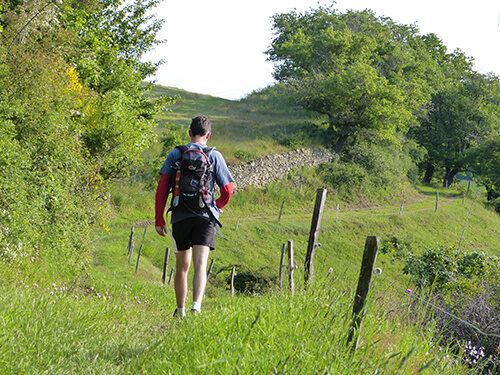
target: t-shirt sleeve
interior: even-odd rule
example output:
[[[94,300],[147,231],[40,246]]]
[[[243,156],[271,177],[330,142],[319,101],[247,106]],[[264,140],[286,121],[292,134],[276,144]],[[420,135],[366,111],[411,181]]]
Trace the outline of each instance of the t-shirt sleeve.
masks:
[[[176,148],[175,147],[168,155],[160,170],[159,169],[159,174],[161,174],[174,175],[175,173],[174,167],[176,162],[181,158],[182,154],[180,150]]]
[[[213,155],[215,161],[214,166],[215,180],[218,186],[221,187],[225,186],[230,183],[235,181],[234,180],[228,168],[225,160],[221,153],[217,150],[214,150]]]

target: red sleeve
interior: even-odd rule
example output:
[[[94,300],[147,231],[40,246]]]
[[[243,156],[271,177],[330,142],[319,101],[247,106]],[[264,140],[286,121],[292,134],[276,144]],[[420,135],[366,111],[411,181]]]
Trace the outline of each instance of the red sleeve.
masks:
[[[170,177],[166,174],[162,174],[158,185],[156,193],[155,206],[155,226],[161,226],[166,225],[164,217],[164,213],[167,200],[170,189]]]
[[[220,188],[220,193],[221,193],[220,197],[216,200],[216,206],[221,209],[227,205],[230,199],[230,198],[234,191],[233,187],[233,183],[232,182]]]

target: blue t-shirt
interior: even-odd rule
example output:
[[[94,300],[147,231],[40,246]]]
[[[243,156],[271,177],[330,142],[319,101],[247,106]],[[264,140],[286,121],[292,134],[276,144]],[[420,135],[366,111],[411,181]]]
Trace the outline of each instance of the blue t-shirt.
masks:
[[[220,188],[234,181],[228,168],[224,158],[220,152],[214,148],[210,154],[210,159],[213,165],[214,177],[212,180],[210,188],[213,192],[214,185],[214,181]],[[159,174],[166,174],[170,176],[174,175],[176,172],[175,163],[180,160],[182,154],[179,149],[175,148],[168,155],[164,163],[159,172]],[[197,216],[195,213],[185,212],[178,210],[172,210],[171,224],[188,218]],[[215,205],[215,196],[210,207],[210,209],[217,220],[219,217],[219,211]],[[197,143],[189,143],[185,146],[189,148],[196,147],[203,149],[208,146]],[[205,212],[199,215],[210,217],[208,213]]]

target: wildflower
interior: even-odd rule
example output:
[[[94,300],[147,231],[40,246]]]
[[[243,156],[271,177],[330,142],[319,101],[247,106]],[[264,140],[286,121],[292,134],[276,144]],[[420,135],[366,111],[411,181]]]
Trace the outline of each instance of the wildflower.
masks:
[[[39,287],[38,284],[35,283],[34,285],[33,283],[33,287],[38,288]]]
[[[55,282],[54,284],[53,282],[52,287],[55,288],[56,286]]]
[[[407,294],[408,293],[412,293],[413,291],[410,289],[406,289]]]
[[[124,306],[124,310],[127,310],[127,306]]]
[[[54,292],[52,291],[51,290],[50,295],[54,295]]]
[[[24,282],[25,281],[21,280],[20,282],[21,286]]]
[[[333,270],[332,266],[331,268],[330,266],[328,273],[328,275],[332,274]]]

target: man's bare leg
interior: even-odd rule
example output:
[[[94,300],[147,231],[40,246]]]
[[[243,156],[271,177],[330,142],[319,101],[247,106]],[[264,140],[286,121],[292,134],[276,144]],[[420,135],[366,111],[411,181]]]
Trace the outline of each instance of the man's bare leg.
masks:
[[[176,296],[177,308],[185,308],[185,304],[188,288],[188,274],[191,262],[192,252],[193,250],[189,249],[185,251],[179,251],[175,254],[176,258],[176,272],[174,280],[174,287]]]
[[[193,288],[193,301],[197,306],[201,306],[201,303],[204,296],[207,280],[207,266],[210,249],[208,246],[194,245],[193,248],[193,263],[194,267]]]

